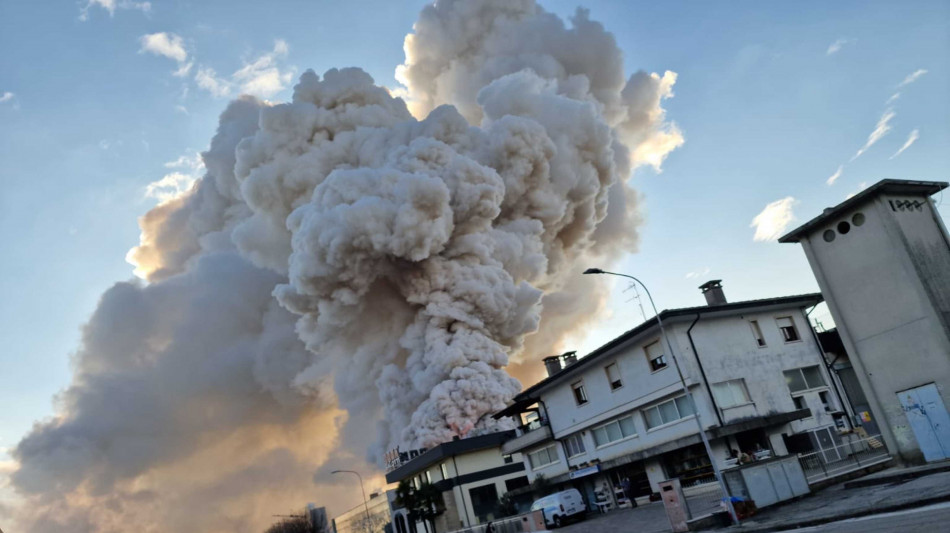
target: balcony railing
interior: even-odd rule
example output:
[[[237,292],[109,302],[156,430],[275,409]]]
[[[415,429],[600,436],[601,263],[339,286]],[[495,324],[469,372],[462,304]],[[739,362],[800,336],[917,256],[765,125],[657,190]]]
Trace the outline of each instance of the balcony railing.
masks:
[[[537,421],[537,420],[522,426],[517,429],[518,436],[506,442],[502,446],[502,453],[507,455],[518,452],[544,441],[552,439],[552,433],[550,427],[546,421]]]

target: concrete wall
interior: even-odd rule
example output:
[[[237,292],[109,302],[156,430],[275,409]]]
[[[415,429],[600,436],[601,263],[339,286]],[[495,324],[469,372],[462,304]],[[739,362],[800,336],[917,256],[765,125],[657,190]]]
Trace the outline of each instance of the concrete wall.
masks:
[[[947,405],[950,397],[950,340],[947,328],[950,306],[950,248],[936,212],[927,198],[917,197],[926,204],[919,210],[892,210],[891,203],[915,198],[879,195],[868,203],[842,215],[824,227],[818,228],[801,241],[831,311],[888,447],[899,452],[904,461],[921,462],[922,456],[896,395],[900,391],[934,382]],[[865,223],[828,243],[822,239],[823,232],[844,220],[850,221],[858,211],[865,216]]]

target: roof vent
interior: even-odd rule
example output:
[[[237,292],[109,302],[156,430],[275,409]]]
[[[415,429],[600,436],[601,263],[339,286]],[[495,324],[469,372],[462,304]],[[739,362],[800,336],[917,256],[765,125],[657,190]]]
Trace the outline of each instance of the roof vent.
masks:
[[[562,369],[560,356],[554,355],[556,356],[549,356],[544,358],[543,361],[549,377],[554,375]]]
[[[711,306],[727,304],[727,302],[722,289],[721,280],[712,280],[705,283],[699,287],[706,299],[707,305]]]

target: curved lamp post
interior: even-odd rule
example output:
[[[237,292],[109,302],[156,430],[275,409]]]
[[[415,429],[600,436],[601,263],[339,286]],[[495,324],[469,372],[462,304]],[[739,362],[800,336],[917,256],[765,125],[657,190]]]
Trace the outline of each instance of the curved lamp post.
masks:
[[[371,526],[369,517],[368,506],[363,486],[363,482],[361,476],[358,472],[351,470],[335,470],[331,472],[331,474],[346,473],[350,473],[356,475],[359,479],[361,491],[363,498],[367,532],[371,530]]]
[[[661,335],[673,361],[678,374],[681,386],[694,410],[694,417],[703,443],[718,483],[725,498],[730,516],[735,524],[739,523],[729,494],[718,466],[715,460],[701,420],[700,412],[686,383],[669,339],[666,333],[659,313],[648,288],[640,280],[633,276],[625,274],[605,271],[598,268],[589,268],[584,273],[585,275],[594,274],[605,274],[628,278],[639,284],[643,288],[647,295],[655,315]]]

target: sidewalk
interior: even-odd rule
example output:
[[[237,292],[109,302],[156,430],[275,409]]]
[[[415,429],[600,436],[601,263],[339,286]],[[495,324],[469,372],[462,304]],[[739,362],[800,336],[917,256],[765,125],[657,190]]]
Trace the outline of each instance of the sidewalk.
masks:
[[[899,484],[877,485],[855,488],[845,488],[845,483],[834,485],[794,502],[765,509],[738,526],[718,529],[714,531],[744,533],[780,531],[815,525],[877,513],[893,511],[950,500],[950,472],[938,472]]]

